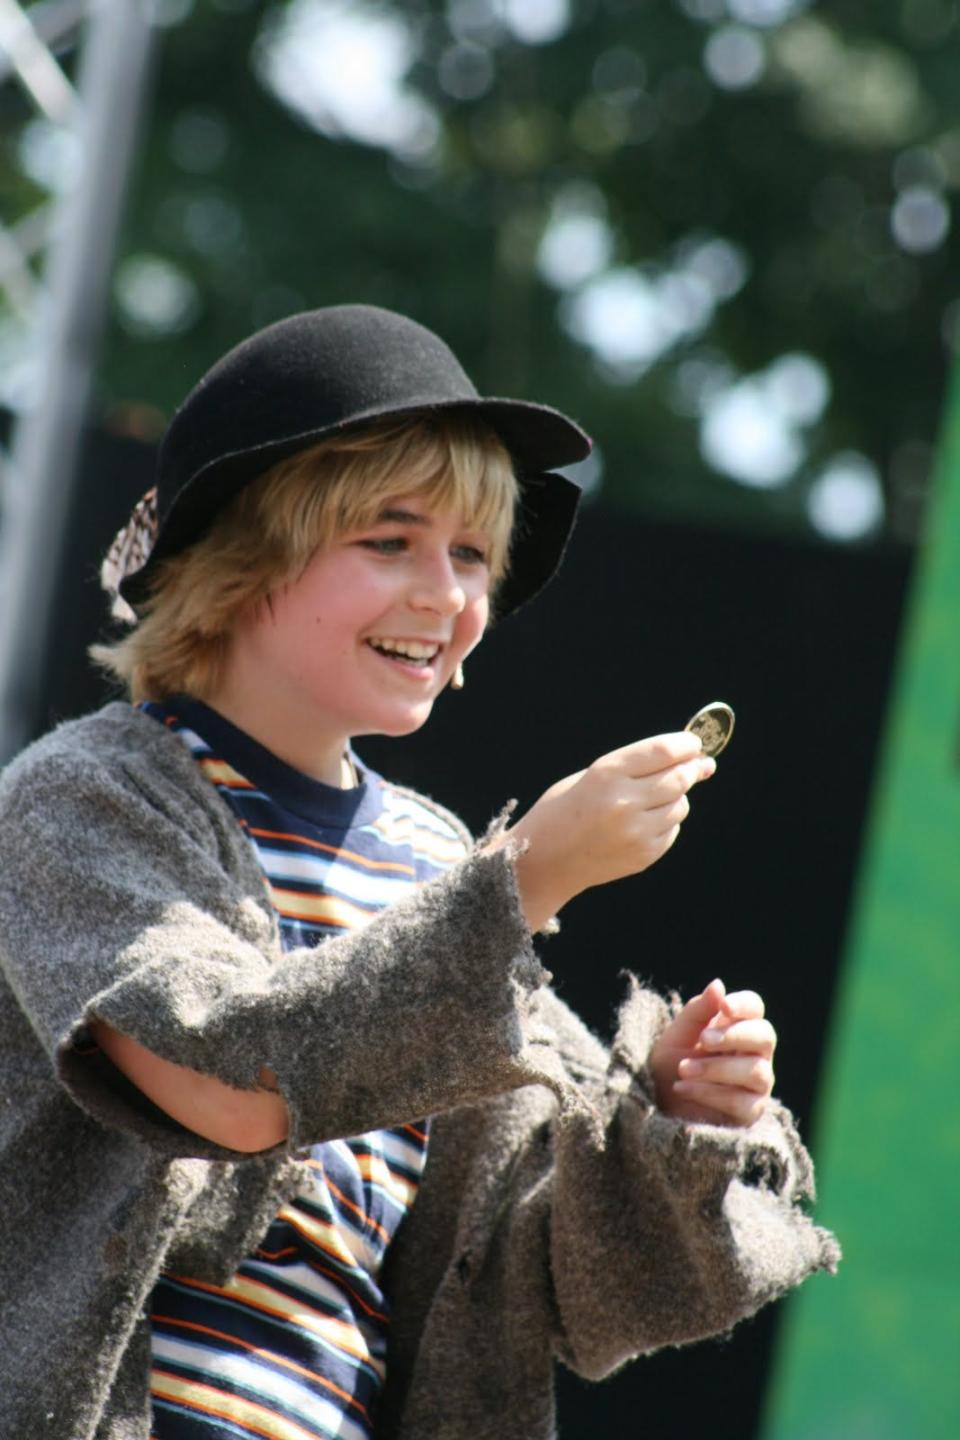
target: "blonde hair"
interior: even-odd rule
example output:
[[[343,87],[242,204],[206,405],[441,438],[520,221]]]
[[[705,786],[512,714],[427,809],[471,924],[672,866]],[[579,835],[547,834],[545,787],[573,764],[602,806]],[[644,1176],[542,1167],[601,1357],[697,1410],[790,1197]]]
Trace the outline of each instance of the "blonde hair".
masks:
[[[374,424],[356,432],[329,438],[275,465],[233,497],[204,536],[182,552],[160,563],[134,629],[118,642],[90,647],[95,663],[123,682],[133,703],[185,693],[201,698],[213,693],[222,677],[234,619],[301,574],[317,550],[330,545],[339,535],[369,526],[391,496],[416,495],[433,507],[460,512],[469,528],[485,529],[492,536],[489,563],[492,591],[506,572],[517,490],[512,464],[502,443],[486,426],[462,415],[432,415]]]

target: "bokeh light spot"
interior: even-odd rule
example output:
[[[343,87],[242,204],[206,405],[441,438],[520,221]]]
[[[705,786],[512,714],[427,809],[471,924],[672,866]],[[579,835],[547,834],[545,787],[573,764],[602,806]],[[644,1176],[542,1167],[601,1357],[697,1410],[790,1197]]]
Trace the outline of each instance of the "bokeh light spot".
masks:
[[[459,40],[493,46],[503,39],[503,26],[497,12],[496,0],[447,0],[446,11],[447,26],[451,34]]]
[[[211,109],[193,108],[183,111],[177,116],[171,128],[169,146],[171,157],[180,168],[191,173],[202,174],[211,172],[223,161],[229,147],[229,129],[223,117]]]
[[[114,280],[114,293],[121,322],[130,332],[143,339],[161,339],[188,329],[199,313],[200,303],[197,287],[185,271],[166,258],[158,255],[139,253],[124,260],[118,268]]]
[[[778,412],[785,420],[798,425],[811,425],[820,418],[829,400],[831,388],[828,374],[824,366],[812,356],[800,353],[784,354],[771,364],[766,373],[767,393]]]
[[[715,85],[722,89],[734,91],[751,87],[762,77],[765,67],[765,50],[762,42],[753,31],[739,26],[725,26],[716,30],[707,41],[703,54],[704,68]]]
[[[750,270],[749,259],[741,247],[721,237],[717,237],[698,242],[688,249],[684,247],[680,252],[684,265],[689,272],[704,280],[717,300],[726,300],[737,294],[748,278]]]
[[[670,326],[652,283],[639,272],[622,266],[592,280],[561,307],[561,318],[569,333],[593,350],[611,372],[625,381],[639,376],[673,341],[676,331]]]
[[[54,193],[61,194],[70,190],[79,176],[82,159],[80,140],[76,132],[55,124],[44,118],[36,118],[25,124],[18,138],[18,160],[22,172],[39,185]]]
[[[466,101],[477,99],[489,89],[495,74],[493,61],[490,52],[486,47],[471,43],[459,43],[442,52],[438,67],[438,77],[442,88],[455,100]]]
[[[719,388],[704,389],[701,411],[700,452],[709,465],[741,483],[759,488],[774,488],[790,481],[806,454],[806,442],[803,431],[820,419],[830,398],[830,380],[825,368],[815,357],[801,353],[788,353],[777,358],[763,371],[740,378]]]
[[[671,407],[675,413],[691,418],[699,417],[713,399],[732,384],[734,377],[733,369],[728,359],[720,353],[705,350],[681,361],[675,368],[672,376],[669,400]]]
[[[559,39],[566,31],[570,22],[570,0],[497,0],[496,9],[515,38],[530,46],[547,44]]]
[[[214,194],[193,197],[185,206],[182,219],[183,231],[188,242],[197,252],[213,257],[238,248],[243,236],[243,223],[241,213],[235,204],[221,196]]]
[[[732,18],[745,24],[765,28],[770,28],[778,26],[808,7],[812,0],[726,0],[726,8]]]
[[[420,52],[413,27],[401,13],[387,13],[372,4],[342,0],[293,0],[283,9],[269,12],[254,50],[255,69],[268,89],[321,133],[384,148],[403,159],[423,160],[436,150],[440,135],[440,121],[433,107],[406,84],[407,73]]]
[[[807,501],[808,516],[815,529],[828,539],[848,542],[866,538],[878,529],[884,519],[885,505],[880,478],[875,466],[864,456],[856,452],[845,452],[835,456],[811,485]]]
[[[905,188],[900,194],[891,211],[890,226],[893,236],[900,248],[911,254],[925,254],[937,249],[945,240],[950,228],[950,213],[947,203],[941,194],[927,186],[916,185]]]
[[[556,289],[568,289],[578,286],[608,265],[612,251],[612,236],[608,225],[601,216],[584,213],[561,214],[551,221],[543,235],[537,255],[537,267],[542,277]]]
[[[41,327],[31,324],[25,316],[0,311],[0,406],[15,413],[25,412],[42,402],[46,367],[40,340]]]
[[[701,23],[714,24],[724,19],[726,15],[726,0],[677,0],[678,8],[690,18]]]
[[[807,130],[832,142],[843,141],[861,148],[902,144],[912,138],[928,121],[928,107],[916,68],[906,53],[875,40],[848,42],[833,26],[809,14],[771,35],[771,51],[777,70],[800,92],[800,116]]]
[[[741,380],[708,401],[701,424],[700,445],[702,456],[711,466],[743,484],[759,488],[772,488],[784,484],[791,478],[803,458],[804,448],[799,437],[770,404],[766,388],[754,378]]]

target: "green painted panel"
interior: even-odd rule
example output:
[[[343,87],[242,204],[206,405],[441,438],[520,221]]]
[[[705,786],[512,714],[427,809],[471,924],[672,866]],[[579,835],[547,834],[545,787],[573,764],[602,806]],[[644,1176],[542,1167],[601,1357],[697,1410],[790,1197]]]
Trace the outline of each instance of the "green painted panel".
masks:
[[[815,1147],[820,1181],[819,1219],[837,1231],[846,1254],[838,1277],[817,1277],[789,1302],[763,1432],[764,1440],[955,1440],[960,1433],[960,676],[960,373],[951,398],[926,542],[915,575],[819,1105]]]

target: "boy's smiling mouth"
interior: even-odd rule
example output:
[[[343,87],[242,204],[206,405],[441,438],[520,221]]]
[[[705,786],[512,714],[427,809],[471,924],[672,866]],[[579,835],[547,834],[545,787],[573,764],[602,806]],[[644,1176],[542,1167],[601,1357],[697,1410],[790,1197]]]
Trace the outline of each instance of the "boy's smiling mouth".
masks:
[[[399,639],[376,636],[369,639],[366,643],[377,652],[385,657],[424,668],[432,664],[443,647],[437,642]]]

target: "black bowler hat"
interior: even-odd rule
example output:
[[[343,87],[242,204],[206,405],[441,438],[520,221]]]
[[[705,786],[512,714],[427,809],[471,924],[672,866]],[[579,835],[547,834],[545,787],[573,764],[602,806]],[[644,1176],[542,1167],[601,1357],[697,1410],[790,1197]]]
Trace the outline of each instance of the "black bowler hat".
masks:
[[[180,552],[202,536],[229,498],[275,463],[330,436],[385,418],[460,412],[483,420],[500,439],[513,460],[521,492],[509,571],[498,592],[497,613],[507,613],[537,593],[557,570],[572,527],[580,493],[577,484],[549,470],[584,459],[591,449],[588,437],[576,424],[551,407],[524,401],[481,397],[447,345],[428,329],[404,316],[370,305],[345,305],[298,314],[269,326],[232,349],[203,377],[174,416],[161,445],[156,493],[156,528],[136,554],[139,567],[121,566],[117,588],[132,608],[145,599],[156,562]]]

